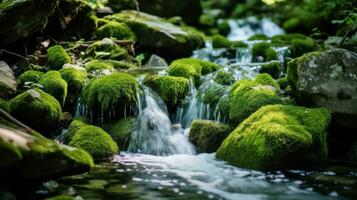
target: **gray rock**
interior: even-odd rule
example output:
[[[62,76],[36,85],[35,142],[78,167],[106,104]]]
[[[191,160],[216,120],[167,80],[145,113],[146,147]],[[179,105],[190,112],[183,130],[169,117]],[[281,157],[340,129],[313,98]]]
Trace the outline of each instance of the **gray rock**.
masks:
[[[17,83],[16,85],[16,80],[14,76],[14,74],[12,70],[4,61],[0,61],[0,97],[5,98],[7,98],[14,94],[16,91]]]

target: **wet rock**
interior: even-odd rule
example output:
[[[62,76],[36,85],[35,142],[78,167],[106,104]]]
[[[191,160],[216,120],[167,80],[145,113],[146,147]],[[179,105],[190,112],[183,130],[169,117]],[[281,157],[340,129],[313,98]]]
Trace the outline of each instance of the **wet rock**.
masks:
[[[4,61],[0,61],[0,98],[7,98],[14,94],[16,91],[17,84],[14,76],[14,72],[12,70]]]
[[[121,150],[127,150],[129,145],[132,133],[135,131],[136,126],[137,122],[136,118],[132,117],[129,117],[121,119],[120,120],[108,123],[103,126],[104,128],[111,136]]]
[[[59,2],[59,0],[5,0],[0,3],[1,16],[0,21],[1,28],[0,31],[0,46],[4,46],[12,43],[19,39],[27,37],[36,32],[43,30],[47,24],[49,16],[51,16]]]
[[[180,27],[172,24],[168,22],[161,18],[141,12],[133,11],[123,11],[120,13],[107,17],[108,19],[126,23],[130,27],[131,27],[137,38],[137,43],[141,48],[149,50],[154,53],[165,58],[176,58],[181,57],[190,56],[193,50],[203,45],[204,41],[202,35],[191,29],[186,27]]]
[[[149,60],[145,66],[152,67],[168,67],[168,65],[164,59],[154,54],[152,55],[151,55]]]
[[[5,122],[4,124],[0,125],[0,142],[1,156],[0,167],[2,168],[0,175],[2,181],[6,180],[10,183],[14,181],[29,180],[47,180],[56,177],[86,172],[93,166],[93,161],[90,155],[85,151],[75,148],[58,144],[53,141],[46,138],[34,131],[24,130],[10,123]],[[7,119],[1,118],[2,122]],[[10,125],[5,125],[6,123]],[[17,127],[16,129],[12,127]]]

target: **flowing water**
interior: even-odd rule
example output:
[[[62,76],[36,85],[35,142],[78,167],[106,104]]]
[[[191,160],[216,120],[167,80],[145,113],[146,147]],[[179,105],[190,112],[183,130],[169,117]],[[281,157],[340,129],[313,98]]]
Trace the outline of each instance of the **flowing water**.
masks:
[[[208,42],[205,48],[195,51],[192,57],[210,61],[220,64],[223,68],[215,72],[202,77],[201,84],[197,89],[191,80],[190,93],[176,113],[170,115],[163,100],[147,86],[140,84],[138,120],[138,124],[132,136],[128,151],[122,152],[114,157],[111,163],[98,164],[92,173],[64,178],[54,182],[45,183],[36,193],[40,196],[45,196],[51,194],[65,193],[79,196],[84,199],[230,199],[234,200],[287,199],[301,200],[318,199],[342,199],[346,197],[352,199],[357,196],[357,170],[334,163],[322,169],[280,171],[267,173],[234,167],[216,159],[214,154],[196,154],[194,147],[189,143],[187,136],[191,122],[196,119],[208,119],[222,122],[226,121],[226,113],[221,112],[221,106],[225,106],[228,93],[229,86],[223,86],[223,92],[217,102],[211,105],[204,102],[204,91],[217,85],[214,81],[218,73],[223,72],[231,73],[234,81],[255,77],[258,73],[261,63],[252,63],[251,47],[257,41],[248,41],[249,47],[232,50],[222,49],[214,50]],[[230,40],[244,40],[257,33],[261,33],[271,36],[284,32],[268,19],[258,20],[251,17],[246,20],[229,21],[232,31],[229,35]],[[280,62],[284,63],[287,47],[277,49]],[[165,74],[164,68],[158,73]],[[139,77],[139,84],[143,78]]]

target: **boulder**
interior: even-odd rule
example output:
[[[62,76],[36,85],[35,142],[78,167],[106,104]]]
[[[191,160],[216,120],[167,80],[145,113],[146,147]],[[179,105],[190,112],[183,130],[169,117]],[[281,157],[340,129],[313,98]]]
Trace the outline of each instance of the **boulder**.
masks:
[[[10,44],[21,38],[25,38],[36,32],[43,30],[47,24],[49,16],[51,16],[58,5],[59,0],[5,0],[0,3],[1,16],[0,21],[1,28],[0,31],[0,47]]]
[[[330,114],[326,109],[322,108],[310,109],[302,107],[287,105],[269,105],[261,108],[251,115],[238,126],[223,142],[216,153],[216,157],[224,160],[234,165],[246,168],[261,170],[276,170],[302,166],[313,163],[317,163],[322,159],[326,158],[328,152],[327,147],[327,137],[326,130],[330,121]]]
[[[6,118],[2,116],[0,119],[1,123],[0,128],[0,154],[1,158],[0,163],[1,172],[0,173],[1,181],[11,185],[12,182],[29,181],[37,180],[38,181],[49,180],[53,178],[89,171],[93,166],[93,161],[90,155],[83,150],[59,144],[42,136],[36,132],[16,125],[8,122]]]
[[[139,47],[149,50],[153,53],[155,53],[165,58],[170,58],[172,59],[182,57],[186,57],[191,55],[192,51],[204,44],[204,40],[202,35],[191,28],[185,27],[180,27],[172,24],[162,18],[141,12],[139,12],[132,10],[127,10],[111,16],[108,16],[107,19],[113,20],[126,23],[132,30],[135,34],[137,39],[137,43]]]
[[[0,61],[0,98],[5,98],[9,97],[15,93],[17,85],[16,80],[14,76],[14,72],[12,70],[4,61]]]
[[[299,104],[302,105],[325,107],[332,111],[336,121],[355,128],[356,130],[357,114],[357,69],[356,65],[357,61],[357,54],[348,50],[335,48],[327,51],[310,53],[289,62],[288,67],[288,81],[290,82],[294,96]]]

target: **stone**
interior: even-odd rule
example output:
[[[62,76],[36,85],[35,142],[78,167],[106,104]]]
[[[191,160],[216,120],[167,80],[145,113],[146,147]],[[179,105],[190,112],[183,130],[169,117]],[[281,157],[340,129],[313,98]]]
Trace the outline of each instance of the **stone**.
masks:
[[[7,98],[13,95],[16,91],[17,84],[14,75],[14,73],[10,67],[4,61],[0,61],[0,97],[5,98]]]

